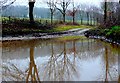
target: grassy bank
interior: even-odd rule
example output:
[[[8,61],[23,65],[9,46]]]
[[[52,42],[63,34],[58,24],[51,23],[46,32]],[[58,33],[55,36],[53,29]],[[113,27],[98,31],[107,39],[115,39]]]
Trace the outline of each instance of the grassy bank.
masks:
[[[88,37],[98,38],[97,37],[103,40],[104,40],[108,39],[110,43],[111,42],[116,42],[120,44],[120,26],[114,26],[110,28],[100,28],[92,29],[90,30],[85,32],[85,35]]]
[[[26,35],[30,35],[34,33],[48,33],[59,32],[66,31],[71,29],[82,28],[92,28],[92,26],[82,25],[77,24],[75,25],[69,23],[59,24],[60,23],[56,24],[50,25],[52,24],[45,22],[46,23],[42,23],[38,21],[36,21],[32,24],[30,24],[28,19],[17,19],[19,18],[15,19],[10,18],[12,19],[9,20],[8,18],[4,18],[3,20],[2,27],[2,33],[3,31],[2,35],[5,36],[20,36],[18,35],[22,36]]]

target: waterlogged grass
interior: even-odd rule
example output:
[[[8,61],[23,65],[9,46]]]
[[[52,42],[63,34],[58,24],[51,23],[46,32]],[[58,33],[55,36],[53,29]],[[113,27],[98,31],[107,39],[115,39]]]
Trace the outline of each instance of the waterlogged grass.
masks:
[[[83,36],[65,36],[63,37],[59,37],[55,39],[58,41],[69,41],[74,40],[85,39],[87,37]]]

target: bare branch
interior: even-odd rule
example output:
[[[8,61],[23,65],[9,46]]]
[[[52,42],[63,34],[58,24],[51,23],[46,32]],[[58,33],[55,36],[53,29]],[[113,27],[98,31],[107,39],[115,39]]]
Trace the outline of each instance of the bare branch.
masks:
[[[63,22],[65,22],[66,11],[68,7],[70,4],[70,0],[66,1],[67,0],[60,0],[59,4],[58,2],[56,2],[56,6],[55,4],[57,10],[60,11],[61,15],[62,13],[63,18]],[[60,7],[61,7],[61,8],[60,9]]]
[[[13,1],[6,5],[3,5],[6,3],[7,3],[8,0],[5,0],[3,4],[2,6],[2,10],[4,10],[9,6],[13,4],[16,0]]]
[[[64,14],[62,10],[60,8],[56,8],[63,14]]]
[[[51,18],[51,25],[53,22],[53,16],[56,10],[56,4],[55,6],[56,2],[53,1],[55,0],[50,0],[46,2],[50,10]]]

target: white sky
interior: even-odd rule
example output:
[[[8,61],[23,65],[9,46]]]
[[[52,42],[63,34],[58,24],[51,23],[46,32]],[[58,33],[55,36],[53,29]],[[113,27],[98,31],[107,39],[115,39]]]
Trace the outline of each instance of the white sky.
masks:
[[[74,0],[74,2],[78,4],[78,3],[82,3],[95,5],[99,5],[100,1],[101,0]],[[28,0],[16,0],[16,2],[12,5],[23,5],[28,6]],[[45,0],[44,1],[40,0],[36,0],[35,6],[38,7],[47,7],[46,3],[44,2]]]
[[[78,4],[81,3],[88,5],[95,5],[99,7],[101,1],[102,2],[104,0],[74,0],[74,2]],[[46,2],[45,4],[45,0],[36,0],[35,7],[47,7]],[[28,0],[16,0],[14,4],[12,5],[23,5],[28,6]],[[120,0],[107,0],[110,1],[118,2]],[[58,1],[60,0],[56,0]]]

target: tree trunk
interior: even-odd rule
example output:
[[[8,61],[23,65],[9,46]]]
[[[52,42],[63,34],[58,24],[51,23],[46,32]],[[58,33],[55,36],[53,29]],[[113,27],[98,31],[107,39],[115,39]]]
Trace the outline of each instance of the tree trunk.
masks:
[[[63,21],[65,24],[65,12],[63,15]]]
[[[83,18],[82,14],[80,14],[81,26],[83,23]]]
[[[63,1],[63,13],[62,11],[63,17],[63,21],[65,24],[65,19],[66,15],[65,17],[66,13],[65,5],[65,1]]]
[[[91,14],[90,17],[91,21],[90,19],[90,25],[92,25],[92,16]]]
[[[51,11],[51,26],[53,23],[53,13]]]
[[[29,18],[31,23],[35,22],[34,21],[33,13],[34,3],[36,2],[29,2]]]
[[[81,26],[83,23],[83,18],[81,18]]]
[[[119,5],[118,10],[117,15],[118,13],[117,17],[118,15],[117,20],[117,24],[119,24],[120,26],[120,7]]]
[[[96,21],[95,17],[93,18],[94,22],[93,24],[96,25]]]
[[[73,12],[73,25],[75,22],[75,14]]]
[[[107,17],[107,4],[106,0],[105,0],[104,9],[104,23],[106,23]]]
[[[96,24],[98,25],[99,18],[97,17],[96,19],[97,23]]]
[[[87,11],[87,25],[89,25],[89,13]]]

